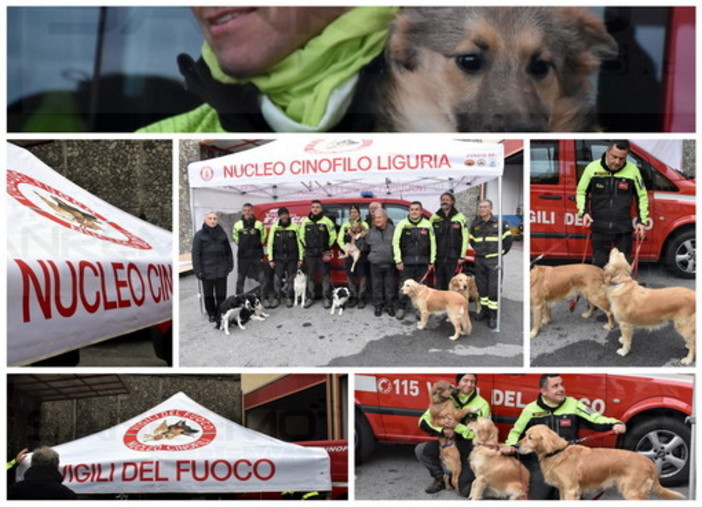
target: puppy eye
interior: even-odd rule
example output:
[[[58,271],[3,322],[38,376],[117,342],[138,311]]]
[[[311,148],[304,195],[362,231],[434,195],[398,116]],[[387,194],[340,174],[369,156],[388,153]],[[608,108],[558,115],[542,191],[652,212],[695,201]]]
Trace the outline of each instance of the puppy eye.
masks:
[[[468,73],[473,73],[479,71],[482,67],[484,62],[482,57],[477,54],[468,54],[455,57],[456,64],[464,71]]]
[[[553,65],[552,63],[537,57],[532,59],[532,60],[529,66],[528,72],[538,79],[545,77],[549,72]]]

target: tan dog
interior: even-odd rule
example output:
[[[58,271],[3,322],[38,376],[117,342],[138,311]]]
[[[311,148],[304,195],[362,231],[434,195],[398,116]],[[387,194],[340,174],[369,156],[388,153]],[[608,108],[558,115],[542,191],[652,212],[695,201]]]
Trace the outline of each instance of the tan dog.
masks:
[[[381,90],[380,128],[387,131],[462,132],[597,131],[596,112],[591,99],[590,75],[597,71],[601,60],[617,57],[617,44],[607,32],[601,19],[588,9],[573,7],[419,7],[403,9],[392,24],[385,55],[390,70]]]
[[[536,425],[527,430],[525,436],[519,443],[519,451],[522,455],[536,452],[545,481],[558,489],[562,500],[578,500],[582,492],[616,486],[623,498],[629,500],[643,500],[651,495],[666,499],[685,499],[684,495],[661,486],[654,463],[643,455],[630,451],[618,449],[591,448],[579,445],[570,445],[556,433],[544,425]]]
[[[402,293],[410,297],[413,304],[420,312],[420,320],[417,326],[419,330],[425,328],[430,314],[435,313],[447,313],[449,321],[453,324],[455,332],[449,339],[456,340],[463,334],[471,334],[472,326],[468,310],[468,302],[462,295],[455,292],[438,290],[427,287],[409,278],[403,284],[401,288]]]
[[[432,419],[432,426],[440,427],[444,426],[444,419],[449,416],[458,421],[462,420],[472,409],[456,409],[451,399],[452,395],[457,392],[457,388],[444,380],[439,380],[433,384],[430,393],[430,404],[429,409]],[[439,437],[440,456],[445,469],[449,473],[444,475],[444,484],[446,489],[454,489],[460,492],[459,481],[462,466],[459,451],[453,439],[453,431],[444,427],[444,436]]]
[[[604,270],[604,278],[606,285],[606,292],[614,317],[620,326],[622,334],[619,341],[623,346],[616,353],[625,357],[630,351],[634,327],[643,327],[651,329],[661,326],[672,320],[676,331],[684,338],[688,353],[680,362],[684,365],[691,365],[695,358],[695,343],[696,335],[695,326],[696,316],[695,291],[681,287],[674,287],[658,289],[650,289],[640,286],[630,275],[632,269],[622,252],[613,247],[609,257],[609,261]]]
[[[451,291],[457,292],[463,295],[470,304],[471,299],[475,304],[476,313],[480,313],[481,309],[480,298],[474,277],[463,273],[459,273],[452,278],[449,282],[448,289]]]
[[[499,451],[497,426],[488,418],[481,417],[468,423],[469,429],[474,433],[473,446],[469,459],[470,465],[475,475],[475,479],[472,484],[470,500],[481,500],[486,490],[501,497],[507,496],[511,500],[526,500],[530,476],[529,471],[516,458],[503,455]]]
[[[353,273],[356,265],[361,255],[361,251],[356,245],[356,241],[361,237],[365,236],[366,232],[361,222],[354,222],[349,228],[349,233],[351,240],[346,245],[344,251],[339,253],[339,259],[344,259],[350,256],[353,260],[351,271]]]
[[[541,326],[551,322],[551,314],[550,303],[566,299],[577,294],[582,294],[588,302],[588,309],[580,315],[585,319],[591,316],[596,307],[604,311],[608,318],[608,322],[603,329],[611,330],[614,326],[613,316],[610,310],[610,305],[606,295],[604,281],[604,271],[597,266],[582,264],[574,264],[553,267],[536,265],[530,270],[530,302],[533,312],[533,321],[530,338],[536,337],[540,331]]]

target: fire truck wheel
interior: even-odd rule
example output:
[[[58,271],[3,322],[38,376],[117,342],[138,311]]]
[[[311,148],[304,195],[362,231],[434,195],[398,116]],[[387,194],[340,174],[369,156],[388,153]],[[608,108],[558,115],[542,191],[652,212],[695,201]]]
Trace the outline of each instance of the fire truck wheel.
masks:
[[[669,242],[664,255],[664,262],[667,268],[676,276],[680,278],[692,279],[695,278],[696,268],[696,260],[695,256],[696,250],[695,230],[685,230],[675,235]]]
[[[660,416],[647,419],[636,425],[625,435],[624,444],[625,448],[638,452],[651,459],[655,464],[659,474],[661,484],[667,487],[680,485],[689,482],[690,454],[690,442],[691,432],[689,427],[682,421],[671,417]]]
[[[375,445],[375,440],[373,436],[371,428],[365,418],[356,411],[355,418],[355,455],[356,463],[360,464],[369,460],[374,451]]]

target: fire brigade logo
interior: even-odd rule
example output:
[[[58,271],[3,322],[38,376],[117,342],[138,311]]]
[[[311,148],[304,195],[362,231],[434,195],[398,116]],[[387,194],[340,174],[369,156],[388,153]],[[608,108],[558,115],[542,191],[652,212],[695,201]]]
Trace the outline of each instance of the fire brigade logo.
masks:
[[[357,139],[345,139],[341,140],[327,139],[320,139],[312,142],[305,147],[305,151],[309,153],[326,154],[334,154],[350,152],[364,149],[372,145],[373,141],[369,139],[355,140]]]
[[[204,166],[200,171],[200,176],[203,181],[211,181],[214,176],[214,170],[209,166]]]
[[[132,425],[124,435],[123,442],[128,448],[138,451],[178,451],[195,449],[206,446],[213,441],[217,434],[216,428],[213,423],[206,418],[188,411],[178,410],[169,410],[152,415]]]
[[[7,192],[20,203],[42,216],[58,224],[91,237],[129,247],[144,250],[149,250],[153,247],[147,242],[68,195],[54,188],[24,174],[7,169]]]
[[[392,384],[390,380],[386,378],[380,378],[377,382],[377,387],[378,391],[382,394],[389,394],[392,390]]]

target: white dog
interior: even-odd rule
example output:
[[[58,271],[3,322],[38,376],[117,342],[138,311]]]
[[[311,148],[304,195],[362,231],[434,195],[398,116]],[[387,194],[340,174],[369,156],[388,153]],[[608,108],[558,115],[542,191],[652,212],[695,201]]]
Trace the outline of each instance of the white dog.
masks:
[[[297,306],[299,300],[301,306],[304,307],[306,300],[307,279],[307,275],[299,268],[294,279],[294,306]]]
[[[331,315],[333,315],[338,307],[339,311],[338,313],[341,317],[346,304],[350,298],[350,291],[345,287],[340,287],[333,290],[332,295],[332,300]]]

